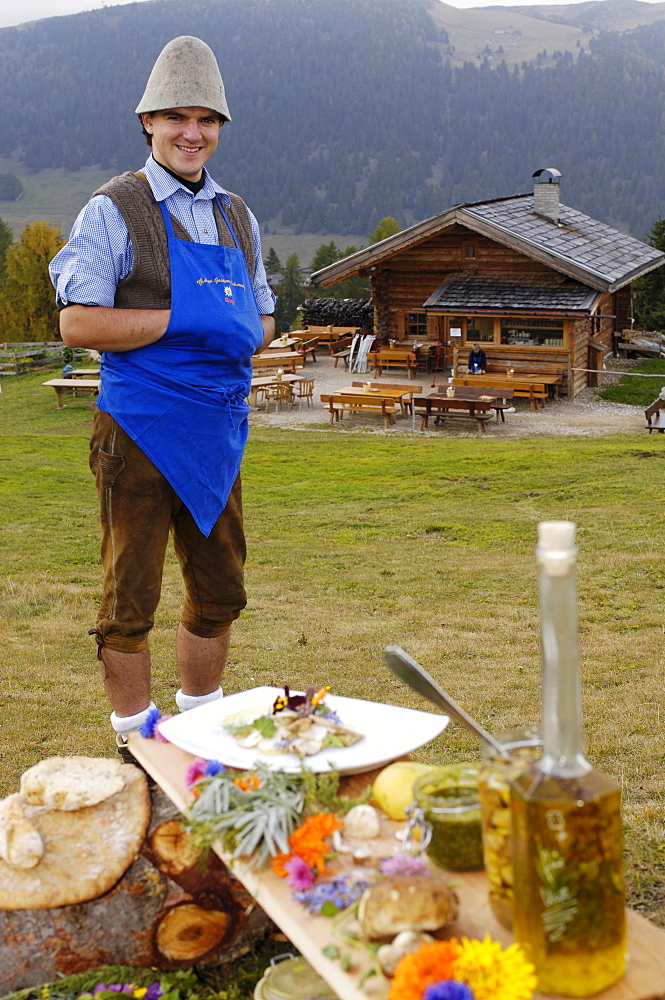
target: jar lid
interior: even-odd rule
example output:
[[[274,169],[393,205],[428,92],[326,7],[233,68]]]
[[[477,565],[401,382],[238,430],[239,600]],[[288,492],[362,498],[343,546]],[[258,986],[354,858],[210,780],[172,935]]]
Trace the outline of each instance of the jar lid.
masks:
[[[337,1000],[336,995],[324,980],[303,957],[298,956],[286,959],[268,969],[259,983],[255,992],[256,1000],[310,1000],[310,998],[324,998],[324,1000]]]

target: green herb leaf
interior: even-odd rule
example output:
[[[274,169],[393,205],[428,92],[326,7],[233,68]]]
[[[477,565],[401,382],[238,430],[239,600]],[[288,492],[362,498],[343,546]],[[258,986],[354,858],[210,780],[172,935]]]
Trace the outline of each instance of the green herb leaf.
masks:
[[[322,915],[327,916],[332,916],[336,915],[339,911],[339,907],[332,901],[328,900],[322,906],[320,911]]]
[[[270,738],[274,736],[277,730],[277,726],[273,719],[267,716],[262,716],[253,721],[253,728],[259,731],[264,738]]]
[[[340,966],[343,972],[348,972],[351,965],[351,958],[349,952],[342,954],[340,958]]]
[[[330,959],[335,959],[341,955],[337,946],[331,944],[322,949],[322,954],[326,957]]]

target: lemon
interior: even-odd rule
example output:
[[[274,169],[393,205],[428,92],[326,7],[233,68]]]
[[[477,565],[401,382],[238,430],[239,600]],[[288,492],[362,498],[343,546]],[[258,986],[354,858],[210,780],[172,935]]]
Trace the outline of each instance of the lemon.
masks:
[[[381,771],[375,780],[372,787],[372,798],[375,804],[393,820],[402,820],[406,818],[405,809],[413,800],[412,788],[416,778],[425,773],[436,770],[436,767],[412,761],[397,761],[389,765]]]

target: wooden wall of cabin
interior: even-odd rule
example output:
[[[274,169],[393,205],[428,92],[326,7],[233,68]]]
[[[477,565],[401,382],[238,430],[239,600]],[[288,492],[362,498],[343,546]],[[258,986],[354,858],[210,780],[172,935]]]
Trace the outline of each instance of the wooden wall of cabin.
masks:
[[[570,349],[569,395],[574,396],[587,386],[588,345],[591,334],[592,323],[590,319],[585,318],[571,322],[569,327]]]
[[[461,272],[491,274],[511,273],[552,275],[554,270],[461,226],[454,226],[424,243],[407,249],[390,259],[387,267],[382,267],[370,275],[375,316],[375,333],[381,340],[404,337],[404,317],[406,313],[421,311],[423,303],[438,287],[448,274]],[[474,248],[475,257],[467,257],[469,246]],[[433,317],[432,332],[437,328]],[[431,325],[428,320],[428,336]]]

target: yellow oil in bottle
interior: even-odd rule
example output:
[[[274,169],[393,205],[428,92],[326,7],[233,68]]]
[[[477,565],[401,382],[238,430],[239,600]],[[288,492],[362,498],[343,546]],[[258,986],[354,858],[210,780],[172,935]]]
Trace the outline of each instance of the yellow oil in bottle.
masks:
[[[576,550],[574,543],[575,525],[570,522],[542,522],[539,527],[540,604],[543,694],[543,748],[541,757],[514,779],[511,788],[511,824],[514,884],[513,927],[516,939],[536,968],[539,990],[570,997],[590,997],[615,983],[625,971],[626,945],[620,792],[615,780],[592,767],[584,752],[575,577]]]
[[[559,780],[528,772],[512,786],[514,845],[520,856],[514,858],[514,928],[516,937],[537,969],[539,990],[571,997],[590,997],[616,982],[624,973],[626,957],[626,934],[622,864],[622,836],[620,816],[620,792],[612,780],[594,770],[578,779]]]

